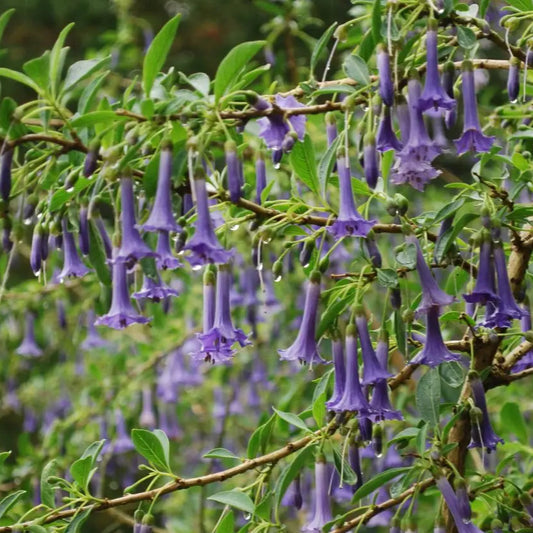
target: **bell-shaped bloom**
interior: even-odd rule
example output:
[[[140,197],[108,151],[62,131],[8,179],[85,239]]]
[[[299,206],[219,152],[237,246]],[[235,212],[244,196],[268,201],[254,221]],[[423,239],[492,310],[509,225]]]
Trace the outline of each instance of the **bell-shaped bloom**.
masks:
[[[382,257],[379,249],[377,245],[374,233],[370,232],[367,237],[364,241],[364,245],[368,254],[371,263],[374,268],[382,268]]]
[[[444,343],[439,322],[439,315],[440,311],[437,305],[426,310],[426,336],[425,343],[422,349],[414,358],[409,361],[410,364],[419,364],[426,365],[430,367],[434,367],[444,362],[455,361],[461,361],[460,355],[450,352]]]
[[[498,303],[500,299],[494,290],[495,284],[495,272],[492,257],[492,242],[489,235],[484,235],[480,250],[478,273],[474,289],[471,294],[464,294],[463,296],[466,302],[474,304],[485,305],[489,302]]]
[[[394,409],[390,402],[388,385],[387,380],[380,380],[374,384],[372,396],[370,402],[370,406],[373,412],[369,417],[373,422],[377,422],[385,420],[403,420],[403,417],[400,411]]]
[[[363,156],[364,174],[368,185],[372,190],[376,187],[379,174],[376,145],[375,138],[371,135],[366,135],[364,141]]]
[[[37,224],[34,229],[31,246],[30,255],[30,265],[33,272],[37,277],[41,271],[42,259],[42,250],[43,232],[41,224]]]
[[[468,377],[472,394],[472,398],[477,412],[472,409],[471,414],[473,410],[475,415],[471,417],[471,441],[468,447],[483,447],[489,452],[494,451],[498,443],[504,442],[494,431],[491,424],[487,407],[484,387],[479,375],[476,371],[471,371]]]
[[[410,113],[409,106],[403,95],[399,95],[397,98],[397,102],[395,107],[396,113],[397,118],[400,131],[400,137],[403,144],[407,143],[410,135]]]
[[[42,355],[43,351],[38,345],[35,338],[35,313],[28,311],[25,316],[25,334],[21,344],[15,352],[19,355],[29,357],[38,357]]]
[[[6,149],[4,142],[1,150],[0,159],[0,194],[4,202],[8,203],[10,195],[12,179],[12,172],[11,172],[13,156],[13,149]]]
[[[432,134],[431,137],[434,144],[438,149],[443,151],[447,149],[449,143],[444,130],[443,116],[443,112],[439,111],[430,111],[428,113],[431,125]]]
[[[88,207],[83,205],[80,209],[79,222],[79,245],[81,253],[86,256],[89,254],[89,249],[90,243],[89,234]]]
[[[121,199],[121,227],[122,231],[121,240],[121,246],[114,255],[114,261],[125,262],[131,263],[144,257],[157,256],[142,239],[136,227],[133,186],[132,179],[128,177],[123,177],[120,179]]]
[[[415,235],[411,234],[406,237],[406,243],[416,245],[416,267],[422,290],[422,298],[417,310],[418,315],[426,312],[433,307],[439,308],[453,303],[454,297],[446,293],[440,289],[429,268],[423,256],[419,242]]]
[[[101,337],[98,332],[94,325],[95,319],[95,314],[92,309],[87,312],[86,319],[87,331],[87,335],[83,342],[81,343],[80,348],[87,351],[100,348],[108,347],[110,343]]]
[[[178,296],[178,292],[174,289],[164,283],[158,273],[156,279],[146,275],[143,276],[143,284],[141,290],[133,294],[133,298],[138,299],[148,299],[154,302],[160,302],[172,296]]]
[[[328,112],[325,116],[326,126],[326,135],[328,146],[331,146],[336,139],[338,135],[337,124],[335,116],[332,112]]]
[[[402,149],[403,145],[398,139],[393,129],[392,123],[391,108],[387,106],[383,106],[381,117],[378,128],[376,138],[376,147],[378,151],[383,152],[390,150],[400,151]]]
[[[193,267],[199,268],[203,265],[209,263],[216,263],[220,264],[227,263],[231,258],[231,252],[223,248],[218,241],[214,231],[212,222],[209,211],[206,185],[205,180],[201,175],[194,178],[194,186],[196,194],[196,198],[197,218],[195,226],[195,232],[193,236],[183,248],[191,253],[187,258],[189,262]]]
[[[368,385],[376,383],[381,380],[385,380],[392,376],[392,374],[388,372],[386,368],[381,365],[378,360],[371,341],[368,329],[368,324],[366,316],[362,313],[358,313],[355,320],[358,334],[361,346],[361,350],[363,363],[363,370],[362,385]]]
[[[346,372],[344,354],[343,343],[340,338],[334,338],[332,341],[332,346],[334,369],[334,387],[332,396],[326,403],[326,407],[335,406],[341,399],[343,395],[346,378]]]
[[[120,454],[128,452],[134,449],[133,443],[130,437],[126,426],[126,422],[122,413],[118,408],[115,411],[116,435],[112,445],[113,453]]]
[[[495,312],[491,314],[490,318],[486,318],[486,325],[489,327],[496,327],[505,328],[509,327],[513,319],[519,319],[523,316],[523,312],[515,301],[510,284],[507,272],[505,253],[500,241],[493,245],[493,252],[497,281],[497,292],[499,299]]]
[[[95,222],[103,243],[105,253],[108,260],[112,260],[112,245],[111,240],[109,236],[105,227],[105,224],[101,217],[95,217]]]
[[[510,102],[515,102],[518,98],[520,86],[520,60],[513,56],[510,60],[509,71],[508,69],[507,90]]]
[[[467,515],[465,515],[464,506],[460,503],[458,498],[447,478],[445,476],[436,477],[436,484],[439,489],[454,520],[458,533],[482,533],[482,531],[471,522],[471,512]]]
[[[330,409],[337,412],[348,411],[356,411],[359,417],[366,417],[373,412],[363,392],[359,379],[357,348],[356,330],[355,326],[351,325],[346,328],[346,379],[342,398],[334,405],[329,406]]]
[[[381,44],[378,45],[377,58],[377,64],[379,80],[379,93],[384,104],[389,107],[393,105],[394,99],[394,89],[392,81],[389,55],[385,46]]]
[[[236,143],[232,140],[230,140],[225,143],[225,155],[227,171],[227,183],[231,202],[235,203],[238,202],[241,196],[242,176],[242,170],[241,166],[242,164],[238,157]]]
[[[290,484],[281,501],[281,505],[288,507],[293,508],[298,510],[301,509],[303,502],[302,492],[301,488],[300,475],[297,475],[294,479]]]
[[[215,313],[212,327],[205,333],[200,334],[198,338],[202,344],[200,352],[203,354],[205,360],[213,363],[226,362],[230,360],[234,354],[233,345],[238,342],[242,347],[250,344],[245,333],[240,329],[233,326],[231,315],[230,297],[232,278],[232,274],[229,265],[220,265],[218,270],[216,290],[216,302]]]
[[[143,225],[144,231],[159,231],[163,230],[168,232],[179,231],[180,227],[176,222],[172,210],[172,184],[171,180],[172,174],[172,144],[166,142],[161,151],[156,194],[152,209],[148,219]]]
[[[139,421],[140,426],[145,428],[154,429],[156,425],[156,418],[154,410],[152,394],[152,390],[150,386],[145,386],[142,390],[142,408],[140,416]]]
[[[356,236],[365,237],[375,224],[376,220],[366,220],[358,211],[355,204],[351,180],[351,174],[348,159],[342,155],[337,160],[337,165],[339,176],[339,184],[340,206],[337,218],[333,224],[327,227],[328,231],[337,238],[348,236]]]
[[[326,363],[319,354],[315,338],[317,313],[321,289],[319,272],[312,272],[307,286],[303,316],[298,334],[294,342],[289,348],[277,350],[282,360],[294,361],[298,360],[302,363],[311,365],[319,363]]]
[[[513,367],[511,371],[515,373],[533,367],[533,350],[529,350]],[[532,329],[532,324],[530,311],[528,305],[522,304],[521,308],[523,312],[523,315],[521,319],[521,331],[525,333],[526,332]]]
[[[476,153],[489,151],[492,146],[495,138],[486,136],[482,132],[478,116],[477,102],[475,90],[473,67],[471,61],[465,60],[462,67],[462,87],[464,114],[464,119],[463,132],[460,138],[456,140],[457,153],[462,154],[469,151]]]
[[[157,255],[156,262],[157,269],[168,270],[173,270],[183,265],[181,263],[173,254],[170,245],[170,241],[169,232],[165,230],[160,230],[158,233],[158,238],[156,250]]]
[[[138,314],[133,307],[130,298],[127,280],[126,263],[119,260],[115,259],[113,263],[112,278],[112,295],[111,306],[107,314],[98,318],[95,322],[96,325],[104,325],[116,329],[122,329],[134,323],[144,324],[149,322],[149,319]]]
[[[329,480],[330,478],[328,466],[325,462],[319,460],[315,465],[315,476],[314,509],[313,515],[310,521],[302,528],[302,532],[309,533],[321,533],[325,524],[332,520],[331,504],[329,496]]]
[[[255,163],[256,183],[256,195],[255,199],[256,203],[260,205],[263,203],[261,198],[263,190],[265,189],[267,184],[266,169],[264,154],[262,151],[258,151]]]
[[[442,87],[438,67],[437,30],[437,26],[433,20],[431,20],[429,26],[426,36],[426,57],[427,61],[426,68],[426,77],[424,89],[420,97],[418,104],[420,110],[425,111],[431,109],[444,109],[448,110],[453,108],[456,104],[455,100],[448,95]]]
[[[83,177],[89,178],[96,170],[98,161],[98,157],[100,148],[100,143],[97,141],[91,144],[85,158],[83,170]]]
[[[64,281],[67,277],[82,277],[91,271],[80,259],[77,251],[74,236],[67,228],[67,219],[63,217],[62,222],[63,239],[64,261],[63,268],[58,277],[60,281]]]

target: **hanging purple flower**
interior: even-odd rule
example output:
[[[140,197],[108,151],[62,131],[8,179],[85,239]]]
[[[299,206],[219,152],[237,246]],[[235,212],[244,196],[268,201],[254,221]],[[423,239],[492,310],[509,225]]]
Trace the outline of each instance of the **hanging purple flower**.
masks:
[[[83,206],[80,208],[79,229],[79,244],[80,250],[86,257],[89,253],[89,248],[90,244],[89,233],[88,210],[87,206]]]
[[[508,70],[507,90],[510,102],[516,102],[519,96],[520,82],[519,78],[520,76],[520,61],[517,57],[513,56],[510,60],[509,71]]]
[[[114,261],[132,263],[144,257],[153,257],[157,255],[146,245],[136,228],[134,205],[134,196],[132,179],[128,177],[123,177],[120,179],[121,197],[121,223],[122,227],[121,246],[114,255]]]
[[[404,144],[407,143],[410,135],[410,112],[409,107],[406,100],[404,96],[400,94],[397,98],[396,108],[396,113],[400,131],[401,142]]]
[[[419,277],[422,290],[422,298],[416,313],[419,315],[434,307],[441,307],[452,304],[455,298],[440,289],[429,268],[423,256],[419,242],[415,235],[413,234],[406,236],[406,243],[416,245],[416,267]]]
[[[33,312],[30,311],[25,314],[25,334],[21,344],[15,352],[19,355],[29,357],[39,357],[44,353],[38,345],[35,338],[35,316]]]
[[[426,76],[425,86],[418,103],[419,108],[422,112],[433,108],[434,110],[441,109],[451,110],[456,104],[454,99],[450,98],[442,86],[438,69],[438,47],[437,23],[433,18],[429,23],[428,31],[426,37],[426,51],[427,55]]]
[[[0,157],[0,194],[5,203],[9,202],[11,187],[12,178],[11,171],[13,156],[13,150],[9,148],[6,148],[5,143],[2,146]]]
[[[89,178],[95,171],[97,167],[100,145],[100,141],[96,141],[91,143],[84,162],[83,175],[84,177]]]
[[[162,280],[158,273],[156,279],[146,275],[143,276],[143,284],[141,290],[133,294],[133,298],[138,299],[148,299],[154,302],[160,302],[172,296],[178,296],[178,292],[167,285]]]
[[[64,259],[64,263],[63,268],[58,277],[58,279],[62,282],[68,277],[82,277],[92,271],[87,267],[86,267],[80,259],[77,251],[74,237],[72,233],[67,230],[67,220],[65,216],[62,220]]]
[[[195,233],[183,249],[192,252],[187,258],[190,264],[195,268],[199,268],[203,265],[209,263],[216,263],[221,264],[226,263],[231,259],[232,253],[226,250],[220,245],[214,232],[211,218],[209,213],[207,192],[205,179],[199,175],[194,178],[194,186],[196,194],[196,202],[197,212],[196,229]]]
[[[106,229],[105,224],[101,217],[94,218],[94,220],[103,242],[105,254],[107,259],[110,260],[112,259],[112,244]]]
[[[372,230],[367,236],[367,237],[364,241],[364,245],[366,249],[371,263],[373,267],[378,269],[382,267],[382,257],[376,242],[375,236]]]
[[[377,158],[376,142],[373,135],[365,135],[363,153],[365,178],[369,187],[375,189],[379,175],[378,161]]]
[[[91,308],[87,313],[86,317],[87,331],[87,336],[81,344],[80,348],[87,351],[100,348],[108,347],[110,343],[101,337],[98,332],[94,325],[95,319],[95,313]]]
[[[140,417],[139,422],[140,426],[145,428],[154,429],[156,425],[156,418],[153,405],[152,390],[150,386],[145,386],[142,390],[142,408]]]
[[[533,350],[529,350],[513,367],[511,372],[519,372],[533,366]],[[521,320],[521,331],[524,333],[532,329],[532,324],[530,311],[528,305],[524,303],[521,306],[523,313]]]
[[[484,447],[489,453],[495,449],[498,443],[502,443],[505,441],[496,435],[491,425],[485,397],[485,392],[483,384],[478,373],[474,371],[470,371],[468,377],[475,407],[471,411],[471,435],[472,439],[469,445],[470,448],[475,447]]]
[[[462,136],[456,140],[457,153],[462,154],[468,151],[476,152],[488,152],[494,143],[494,137],[485,136],[482,132],[478,116],[477,104],[474,80],[473,66],[471,61],[465,60],[462,65],[462,85],[464,116],[464,123]]]
[[[232,278],[232,274],[229,265],[220,265],[218,269],[216,292],[216,300],[215,313],[212,327],[205,333],[198,335],[198,338],[202,344],[200,352],[203,356],[205,360],[214,363],[223,363],[231,360],[234,354],[233,345],[238,342],[241,347],[250,344],[245,333],[240,329],[233,326],[231,315],[230,297]]]
[[[230,198],[231,202],[236,203],[238,202],[241,196],[241,187],[243,184],[241,180],[242,172],[241,163],[238,157],[236,144],[232,139],[225,142],[225,155],[227,170],[227,180]]]
[[[377,54],[377,64],[379,80],[379,93],[384,104],[389,107],[393,105],[394,97],[394,90],[391,75],[389,55],[386,46],[382,44],[379,44]]]
[[[357,353],[356,326],[352,324],[346,328],[346,379],[343,396],[335,405],[329,405],[330,409],[337,412],[350,411],[356,411],[359,418],[368,416],[373,412],[362,390],[359,378]]]
[[[344,356],[343,341],[338,337],[334,337],[332,340],[332,346],[334,369],[334,387],[332,396],[326,403],[326,407],[329,409],[340,401],[343,395],[346,378],[346,372]]]
[[[410,364],[420,364],[434,367],[444,362],[455,361],[461,362],[461,356],[450,352],[445,345],[443,340],[439,322],[439,315],[440,311],[437,305],[426,310],[426,337],[424,347],[414,358],[409,361]]]
[[[448,140],[444,130],[443,115],[443,111],[428,111],[429,119],[431,123],[432,135],[432,140],[434,144],[438,149],[443,151],[448,148]]]
[[[122,413],[119,409],[115,409],[116,435],[112,447],[114,453],[118,454],[122,454],[130,451],[134,449],[133,443],[130,437],[126,426],[126,422]]]
[[[340,210],[337,218],[333,224],[327,227],[328,232],[338,238],[346,236],[356,236],[365,237],[377,221],[373,220],[367,220],[361,216],[356,207],[355,204],[351,181],[351,173],[348,160],[340,150],[341,154],[337,159],[337,165],[339,176]]]
[[[376,139],[376,147],[378,151],[383,152],[390,150],[400,151],[402,149],[403,145],[398,139],[393,129],[392,123],[391,108],[387,106],[383,106],[382,114],[378,128]]]
[[[309,533],[321,533],[325,524],[332,520],[331,504],[329,496],[329,473],[328,466],[321,457],[315,464],[315,486],[314,511],[311,520],[302,528],[302,532]]]
[[[332,112],[328,112],[325,116],[326,128],[326,134],[328,146],[329,148],[333,144],[336,139],[338,135],[337,124],[335,116]]]
[[[30,265],[34,274],[38,276],[41,270],[42,260],[42,250],[43,232],[41,224],[37,224],[34,229],[31,246],[30,257]]]
[[[156,250],[157,255],[156,262],[157,269],[168,270],[173,270],[183,265],[181,263],[173,254],[170,245],[170,241],[169,232],[165,230],[160,230],[158,233],[158,238]]]
[[[104,325],[116,329],[122,329],[134,323],[144,324],[149,322],[149,319],[138,314],[132,306],[128,290],[127,275],[126,271],[127,269],[126,264],[115,257],[113,264],[112,279],[112,295],[111,306],[107,314],[98,318],[95,322],[96,325]],[[115,254],[118,255],[118,249]]]
[[[381,511],[373,516],[367,523],[367,527],[384,527],[390,525],[392,519],[394,515],[393,510],[389,508]],[[378,490],[378,494],[375,503],[378,505],[390,499],[389,491],[386,487],[382,486]]]
[[[256,158],[255,166],[256,178],[256,196],[255,200],[257,204],[262,205],[262,200],[261,198],[263,190],[266,188],[267,181],[266,174],[266,167],[265,163],[264,154],[262,151],[258,151]]]
[[[320,283],[320,273],[314,270],[310,276],[307,288],[303,316],[298,334],[294,342],[289,348],[277,350],[282,360],[294,361],[298,360],[302,363],[311,365],[325,362],[319,355],[315,338],[316,320],[321,288]]]
[[[281,504],[284,506],[297,509],[298,510],[302,508],[303,500],[301,488],[300,475],[297,475],[294,479],[290,484],[282,499]]]
[[[170,232],[178,232],[180,228],[176,222],[172,210],[172,159],[173,155],[172,150],[172,143],[169,141],[163,141],[160,158],[158,178],[155,200],[149,218],[142,226],[145,231],[153,231],[164,230]]]

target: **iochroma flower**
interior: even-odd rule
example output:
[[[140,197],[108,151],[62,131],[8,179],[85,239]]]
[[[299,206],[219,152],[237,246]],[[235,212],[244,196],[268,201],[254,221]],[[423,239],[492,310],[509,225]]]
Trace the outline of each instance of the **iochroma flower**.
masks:
[[[29,310],[25,315],[25,334],[21,344],[15,352],[19,355],[29,357],[40,357],[43,353],[42,349],[38,345],[35,338],[35,314]]]
[[[520,86],[520,60],[514,56],[510,58],[509,66],[507,84],[507,90],[510,102],[515,102],[518,98]]]
[[[143,277],[143,284],[140,290],[133,294],[133,298],[138,299],[147,299],[156,302],[162,301],[172,296],[178,296],[178,292],[167,285],[163,281],[158,273],[156,279],[145,274]]]
[[[225,155],[227,171],[227,180],[230,199],[233,203],[237,203],[241,196],[242,178],[242,164],[238,157],[236,144],[232,139],[225,142]]]
[[[389,55],[386,48],[383,44],[379,44],[377,51],[377,64],[379,79],[379,93],[384,104],[389,107],[393,105],[394,97],[394,89],[392,81]]]
[[[62,220],[63,242],[64,259],[63,268],[58,277],[59,281],[63,281],[69,277],[82,277],[91,271],[80,259],[77,251],[74,236],[67,228],[67,220],[65,216]]]
[[[157,269],[168,270],[173,270],[183,265],[173,254],[170,245],[170,239],[169,232],[165,230],[160,230],[158,233],[158,238],[156,250],[157,255],[156,262]]]
[[[342,340],[336,335],[332,340],[332,346],[334,369],[334,387],[332,396],[326,403],[326,407],[329,408],[339,402],[343,395],[346,378],[346,373],[343,344]]]
[[[325,524],[332,520],[331,504],[329,496],[329,471],[328,466],[324,459],[320,458],[315,464],[315,474],[314,511],[311,520],[302,528],[302,532],[309,533],[321,533]]]
[[[392,122],[391,109],[387,106],[383,106],[382,113],[376,136],[376,147],[378,151],[383,152],[390,150],[400,151],[403,146],[401,142],[398,139],[393,129]]]

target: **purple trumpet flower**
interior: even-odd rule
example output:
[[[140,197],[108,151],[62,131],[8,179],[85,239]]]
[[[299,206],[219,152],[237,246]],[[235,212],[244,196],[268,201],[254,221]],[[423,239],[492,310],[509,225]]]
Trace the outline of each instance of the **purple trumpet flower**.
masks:
[[[156,428],[156,418],[153,405],[152,392],[151,387],[145,386],[142,390],[142,409],[139,421],[140,426],[152,429]]]
[[[301,488],[300,475],[297,475],[293,481],[290,484],[282,499],[281,504],[284,506],[297,509],[298,510],[302,508],[303,500]]]
[[[434,144],[439,150],[443,150],[447,149],[448,145],[448,140],[445,133],[444,129],[443,118],[443,112],[439,111],[429,111],[428,114],[430,119],[432,131],[432,140]]]
[[[116,434],[113,445],[113,453],[120,454],[128,452],[134,449],[132,441],[127,431],[126,422],[122,413],[119,409],[115,409]]]
[[[176,222],[172,210],[172,184],[171,180],[172,176],[172,144],[167,141],[163,143],[161,152],[156,193],[155,199],[148,219],[142,226],[144,230],[151,232],[161,230],[171,232],[179,231],[180,228]]]
[[[484,387],[479,375],[476,371],[471,371],[468,376],[475,408],[471,409],[471,441],[468,447],[484,447],[489,453],[495,449],[498,443],[504,442],[494,431],[491,424],[487,407]]]
[[[197,212],[196,229],[195,233],[185,246],[184,249],[190,251],[191,255],[187,258],[189,262],[193,267],[198,269],[203,265],[209,263],[216,263],[220,264],[227,263],[231,258],[232,253],[222,247],[218,241],[213,229],[213,224],[209,212],[207,192],[205,180],[202,176],[196,176],[194,180],[194,186],[196,194],[196,202]]]
[[[35,338],[35,314],[30,311],[25,314],[25,334],[21,344],[15,352],[19,355],[29,357],[39,357],[44,353],[38,345]]]
[[[338,135],[337,124],[334,113],[329,112],[325,114],[326,128],[326,132],[328,147],[331,146],[336,139]]]
[[[42,261],[42,252],[43,232],[41,224],[37,224],[34,229],[31,246],[30,257],[30,265],[33,272],[37,277],[41,271]]]
[[[13,156],[13,149],[6,149],[4,144],[1,151],[0,158],[0,194],[4,202],[8,202],[10,197],[11,187],[12,178],[11,171]]]
[[[443,340],[439,322],[439,315],[440,311],[438,306],[433,306],[426,310],[426,340],[423,348],[414,358],[409,361],[410,364],[421,364],[434,367],[444,362],[455,361],[461,361],[460,355],[450,352],[445,345]]]
[[[313,271],[310,276],[307,286],[303,316],[298,334],[294,342],[289,348],[277,350],[282,360],[294,361],[298,360],[302,363],[311,365],[319,363],[325,363],[326,361],[322,359],[318,352],[315,336],[316,326],[316,320],[321,288],[319,272]]]
[[[366,249],[371,263],[374,268],[382,268],[382,257],[376,242],[375,236],[373,232],[370,232],[364,242],[364,244]]]
[[[494,143],[494,137],[485,136],[482,132],[478,116],[477,103],[475,89],[473,67],[471,61],[465,60],[462,67],[463,72],[462,77],[462,85],[464,116],[464,121],[463,132],[460,138],[456,140],[457,153],[462,154],[468,151],[477,152],[488,152]]]
[[[386,420],[403,420],[403,417],[400,411],[394,409],[390,402],[389,395],[389,388],[386,380],[381,380],[375,383],[371,400],[370,401],[370,406],[373,412],[369,417],[373,423]]]
[[[533,365],[533,350],[529,350],[513,367],[511,371],[516,373],[529,368]],[[532,325],[531,316],[528,305],[522,304],[521,308],[523,312],[523,315],[521,319],[521,331],[525,333],[526,332],[532,329]]]
[[[474,289],[471,294],[464,294],[463,296],[466,302],[474,304],[486,305],[489,301],[497,305],[500,299],[494,289],[495,283],[495,273],[493,261],[491,256],[492,250],[492,241],[489,234],[484,232],[483,238],[480,249],[478,273]]]
[[[420,111],[425,111],[433,108],[434,110],[441,109],[451,110],[456,104],[454,99],[450,97],[442,87],[438,67],[438,57],[437,26],[436,21],[431,19],[426,37],[426,56],[427,60],[426,71],[426,79],[424,89],[419,99],[418,104]]]
[[[406,237],[406,243],[415,245],[417,250],[416,255],[416,267],[419,277],[422,290],[422,298],[417,311],[417,315],[424,313],[435,307],[439,308],[453,303],[454,297],[446,293],[440,289],[429,268],[423,256],[419,242],[415,235],[411,234]]]
[[[89,233],[88,209],[87,206],[83,206],[80,208],[79,229],[79,244],[80,250],[85,257],[89,254],[89,248],[90,244]]]
[[[471,522],[471,513],[465,515],[463,506],[461,505],[457,496],[447,478],[443,476],[441,476],[436,479],[436,484],[439,489],[454,520],[458,533],[482,533],[482,531]]]
[[[323,459],[315,462],[315,488],[314,511],[311,520],[302,528],[302,532],[309,533],[321,533],[325,524],[332,520],[331,504],[329,496],[329,471],[328,466]]]
[[[156,250],[157,255],[156,262],[157,269],[168,270],[173,270],[183,265],[173,254],[170,245],[169,231],[161,230],[158,233],[158,238]]]
[[[275,97],[275,108],[269,115],[258,120],[257,123],[262,127],[258,135],[263,138],[267,147],[273,151],[273,158],[275,163],[279,163],[282,154],[284,141],[290,136],[292,130],[300,141],[305,137],[306,115],[292,115],[287,119],[284,112],[288,109],[294,109],[304,107],[304,105],[298,102],[294,96],[290,95],[285,98],[278,93]],[[254,106],[259,109],[257,102]],[[260,98],[259,101],[266,102]],[[269,105],[266,109],[270,109]]]
[[[356,207],[355,204],[351,181],[351,173],[348,158],[341,154],[337,159],[337,165],[339,176],[340,200],[340,208],[337,218],[333,224],[327,227],[328,231],[337,238],[348,236],[356,236],[365,237],[375,224],[376,220],[367,220],[361,216]]]
[[[364,141],[363,155],[364,163],[364,174],[368,185],[371,189],[375,189],[379,175],[378,161],[377,158],[376,142],[373,135],[366,135]]]
[[[213,363],[223,363],[231,360],[235,352],[232,347],[237,342],[243,347],[250,344],[245,333],[240,329],[233,326],[231,315],[230,298],[232,275],[229,265],[220,265],[218,269],[216,292],[216,305],[213,326],[205,333],[198,335],[198,338],[202,344],[200,352],[204,356],[205,360]]]
[[[67,229],[67,220],[65,216],[62,220],[63,239],[64,259],[64,263],[63,268],[58,277],[58,279],[62,282],[68,277],[82,277],[91,271],[79,258],[73,234]]]
[[[95,141],[97,142],[91,143],[84,162],[83,173],[83,177],[89,178],[95,171],[97,167],[99,151],[100,149],[100,141]]]
[[[98,217],[94,219],[103,243],[105,253],[108,260],[112,260],[112,252],[113,254],[112,244],[106,229],[105,224],[101,217]]]
[[[362,390],[359,379],[357,351],[356,327],[351,323],[346,330],[346,379],[343,396],[335,405],[329,405],[330,409],[337,412],[350,411],[357,411],[359,417],[367,417],[373,412]]]
[[[334,387],[332,396],[326,403],[326,407],[329,409],[340,401],[343,395],[346,378],[346,370],[345,365],[343,343],[341,339],[337,337],[332,339],[332,345],[334,368]]]
[[[255,200],[257,204],[262,205],[262,200],[261,198],[263,190],[266,188],[267,183],[266,174],[266,168],[264,154],[261,150],[257,154],[255,165],[256,177],[256,196]]]
[[[390,525],[392,519],[394,515],[393,510],[389,508],[382,511],[375,515],[368,521],[367,526],[370,527],[384,527]],[[389,491],[386,487],[382,486],[378,490],[378,494],[375,503],[378,505],[390,499]]]
[[[428,182],[438,176],[439,172],[431,165],[431,161],[441,152],[430,139],[425,126],[422,113],[418,107],[418,103],[420,96],[420,84],[418,76],[415,72],[408,81],[408,98],[410,125],[408,141],[397,155],[396,162],[391,171],[391,182],[395,184],[407,183],[417,190],[423,190]]]
[[[377,62],[379,81],[379,93],[384,104],[389,107],[393,105],[394,97],[394,90],[391,75],[389,55],[386,47],[382,44],[378,45],[377,58]]]
[[[362,385],[368,385],[376,383],[381,380],[385,380],[392,376],[392,374],[388,372],[386,368],[381,365],[377,359],[376,354],[372,345],[368,329],[368,324],[367,319],[363,312],[359,310],[356,315],[356,326],[361,346],[361,350],[363,363],[363,370]]]
[[[348,460],[349,464],[356,475],[357,479],[355,483],[352,488],[355,491],[362,486],[363,482],[363,476],[361,466],[361,461],[359,449],[359,444],[352,439],[350,442],[348,453]]]
[[[104,325],[116,329],[122,329],[134,323],[144,324],[149,322],[149,319],[138,314],[132,306],[128,290],[126,264],[115,257],[113,264],[112,279],[112,297],[111,306],[107,314],[98,318],[95,322],[95,325]],[[118,249],[115,254],[118,255]]]
[[[156,280],[146,275],[143,276],[143,284],[141,290],[133,294],[133,298],[142,300],[143,299],[148,299],[154,302],[159,302],[173,296],[178,296],[178,292],[167,285],[162,280],[158,273]]]
[[[206,333],[213,327],[216,307],[216,275],[212,268],[207,267],[204,274],[203,287],[203,333]]]
[[[134,196],[132,179],[128,177],[122,177],[120,181],[121,193],[121,222],[122,228],[121,245],[114,255],[114,261],[132,263],[144,257],[153,257],[157,255],[146,245],[136,228],[134,205]]]
[[[87,313],[86,317],[87,329],[87,336],[81,344],[80,347],[83,350],[90,350],[107,347],[111,344],[101,337],[98,332],[94,325],[95,319],[95,313],[91,308]]]
[[[510,60],[510,64],[508,73],[507,88],[508,95],[511,102],[516,102],[519,96],[520,82],[519,78],[520,76],[520,60],[514,56]]]
[[[391,113],[391,108],[387,106],[383,106],[383,110],[378,128],[376,139],[376,147],[378,151],[383,152],[390,150],[400,151],[402,149],[403,145],[398,139],[393,129]]]
[[[242,170],[241,166],[242,164],[239,159],[237,153],[237,145],[232,139],[225,142],[225,154],[227,170],[227,180],[230,198],[231,202],[236,203],[238,202],[241,196],[242,178]]]
[[[396,109],[396,113],[400,131],[401,142],[404,144],[408,141],[410,134],[410,112],[408,104],[403,95],[399,95],[397,99]]]

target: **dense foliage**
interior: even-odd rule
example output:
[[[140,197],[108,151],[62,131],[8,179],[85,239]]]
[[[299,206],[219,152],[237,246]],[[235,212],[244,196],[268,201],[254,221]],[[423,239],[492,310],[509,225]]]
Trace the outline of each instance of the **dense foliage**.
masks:
[[[226,53],[213,75],[166,68],[173,43],[180,38],[180,12],[154,35],[145,31],[145,45],[107,46],[71,63],[67,42],[77,30],[68,24],[50,49],[16,69],[0,66],[0,76],[33,96],[4,95],[0,101],[0,213],[3,252],[0,256],[0,533],[16,531],[254,532],[279,531],[531,531],[533,523],[530,377],[533,373],[533,335],[530,310],[533,194],[531,75],[533,4],[531,0],[474,3],[353,1],[343,20],[330,25],[317,40],[305,31],[316,24],[310,0],[255,2],[272,19],[262,27],[265,39],[243,42]],[[1,35],[13,12],[0,16]],[[124,21],[130,2],[122,2]]]

